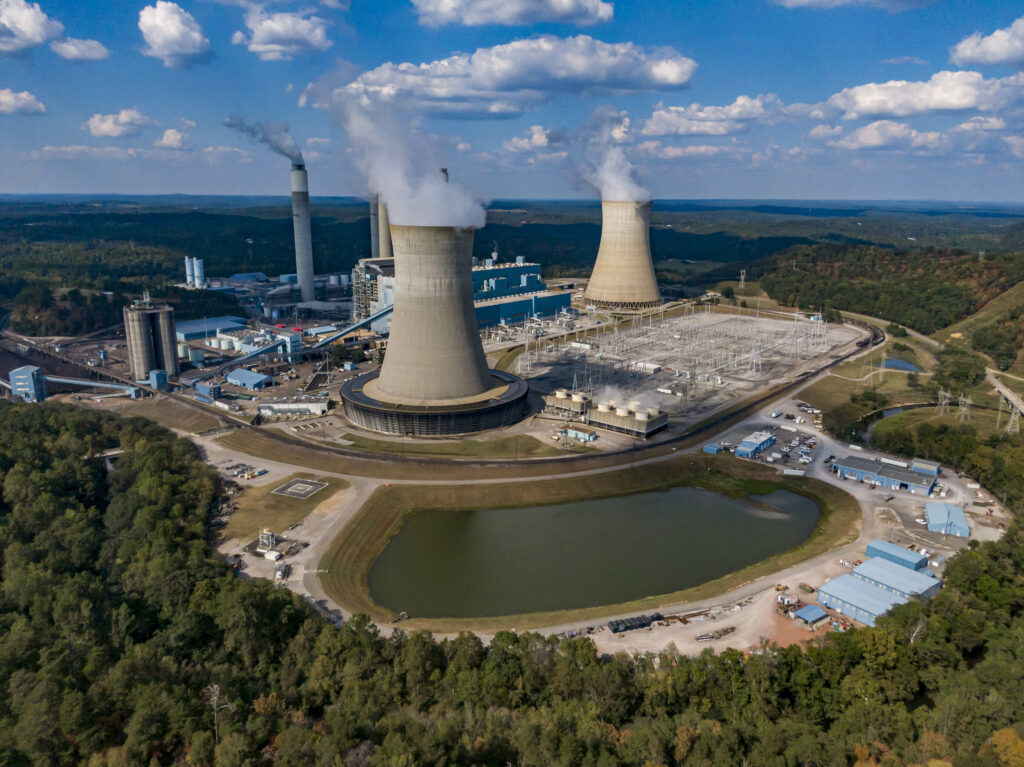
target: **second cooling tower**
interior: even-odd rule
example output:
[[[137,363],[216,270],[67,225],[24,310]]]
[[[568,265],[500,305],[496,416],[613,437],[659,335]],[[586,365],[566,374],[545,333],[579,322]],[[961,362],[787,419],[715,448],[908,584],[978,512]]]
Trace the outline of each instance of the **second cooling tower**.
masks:
[[[649,234],[651,202],[602,201],[602,230],[597,259],[584,298],[587,303],[606,309],[635,310],[659,306],[662,301],[656,279],[650,249]]]
[[[300,291],[302,303],[315,300],[314,273],[312,252],[308,176],[304,164],[293,164],[291,172],[291,188],[297,281]]]

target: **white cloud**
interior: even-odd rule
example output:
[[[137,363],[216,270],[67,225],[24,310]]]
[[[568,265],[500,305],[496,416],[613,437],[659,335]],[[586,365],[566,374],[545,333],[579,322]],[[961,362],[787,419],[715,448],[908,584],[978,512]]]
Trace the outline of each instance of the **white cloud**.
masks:
[[[1002,118],[995,116],[975,116],[957,126],[956,130],[960,132],[999,131],[1006,129],[1006,122]]]
[[[96,40],[72,38],[68,37],[61,40],[56,40],[50,43],[51,50],[64,59],[74,61],[93,61],[106,59],[110,56],[110,52],[103,44]]]
[[[305,142],[308,147],[314,148],[316,147],[325,148],[329,146],[331,142],[330,138],[308,137]]]
[[[161,138],[154,142],[153,147],[177,150],[184,150],[188,148],[187,143],[188,135],[175,129],[166,129]]]
[[[865,5],[878,7],[893,12],[922,7],[931,4],[935,0],[773,0],[774,3],[787,8],[832,8],[849,5]]]
[[[1012,154],[1017,158],[1024,159],[1024,137],[1018,136],[1008,136],[1003,139]]]
[[[1024,63],[1024,17],[1020,17],[1007,28],[997,30],[984,38],[978,31],[962,40],[950,49],[950,56],[952,63],[962,66],[973,64],[989,65],[998,64],[1017,64]]]
[[[181,118],[180,123],[183,128],[193,128],[197,127],[197,122],[193,120]]]
[[[314,15],[308,15],[310,11],[265,13],[259,8],[254,8],[246,14],[245,23],[251,33],[247,36],[239,30],[234,33],[231,43],[246,45],[249,51],[258,54],[261,60],[270,61],[290,60],[296,55],[329,49],[333,44],[327,37],[326,31],[328,22]]]
[[[753,98],[742,94],[731,104],[723,106],[703,106],[695,102],[688,107],[670,106],[659,106],[645,123],[642,131],[643,135],[705,135],[718,136],[735,134],[745,131],[751,121],[764,117],[769,113],[766,104],[772,107],[777,101],[774,96],[760,96]]]
[[[86,158],[108,160],[122,160],[133,159],[145,153],[130,148],[110,147],[94,147],[79,145],[58,146],[48,145],[30,153],[31,159],[71,159]]]
[[[669,160],[676,159],[713,157],[722,155],[735,156],[741,155],[745,151],[735,146],[717,145],[695,145],[679,146],[665,145],[658,141],[646,141],[637,145],[637,151],[642,155],[653,158]]]
[[[456,149],[461,152],[466,152],[471,151],[472,147],[471,143],[465,142],[460,142],[456,145]]]
[[[942,71],[934,74],[928,81],[895,80],[883,83],[870,83],[845,89],[829,98],[823,107],[842,112],[844,119],[857,119],[867,117],[903,117],[931,112],[972,110],[994,111],[1024,98],[1024,73],[1000,79],[986,79],[980,73],[971,71]]]
[[[525,152],[534,152],[550,148],[551,146],[564,143],[565,137],[559,132],[553,132],[545,129],[539,125],[534,125],[525,131],[523,135],[504,141],[502,147],[505,151],[518,153]]]
[[[521,114],[529,107],[549,100],[558,93],[624,93],[676,89],[687,85],[698,64],[671,48],[646,49],[632,43],[607,44],[585,35],[566,38],[545,35],[512,42],[423,64],[387,63],[364,73],[335,94],[357,99],[364,104],[379,101],[409,107],[418,111],[478,117],[507,117]]]
[[[141,51],[145,55],[160,59],[166,67],[183,67],[206,60],[210,57],[210,42],[194,18],[175,3],[164,0],[157,0],[155,5],[144,7],[140,13],[138,25],[147,46]]]
[[[860,128],[841,139],[829,142],[830,146],[847,150],[911,149],[918,150],[935,150],[943,148],[949,143],[941,132],[920,132],[903,123],[886,120],[880,120]]]
[[[923,66],[928,64],[928,61],[918,57],[906,55],[887,59],[878,62],[882,64],[896,66],[910,64]]]
[[[412,0],[421,24],[434,27],[450,24],[457,24],[465,26],[496,25],[515,26],[549,22],[562,23],[586,26],[612,20],[614,7],[612,3],[601,0]]]
[[[46,108],[34,95],[27,91],[15,92],[11,89],[0,89],[0,114],[4,115],[19,114],[46,113]]]
[[[843,128],[840,126],[834,126],[821,124],[816,126],[809,131],[808,137],[817,140],[829,140],[835,138],[843,133]]]
[[[30,48],[61,36],[65,27],[59,22],[50,18],[43,12],[38,3],[29,3],[24,0],[0,0],[0,54],[18,54]]]
[[[141,127],[146,127],[156,123],[136,109],[122,109],[118,113],[106,115],[95,113],[87,122],[82,125],[82,129],[87,131],[96,137],[117,137],[137,135]]]

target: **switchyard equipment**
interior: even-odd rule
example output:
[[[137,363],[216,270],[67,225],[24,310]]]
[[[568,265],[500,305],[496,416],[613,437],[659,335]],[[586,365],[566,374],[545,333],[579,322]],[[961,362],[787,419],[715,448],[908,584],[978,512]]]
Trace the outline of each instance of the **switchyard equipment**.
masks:
[[[637,310],[659,306],[662,301],[655,274],[650,250],[649,235],[651,202],[617,201],[602,201],[602,231],[596,262],[588,285],[584,293],[585,303],[604,309]]]
[[[474,311],[471,273],[474,230],[468,228],[390,225],[395,261],[395,297],[393,318],[387,353],[381,369],[347,381],[341,391],[347,418],[359,426],[381,432],[420,435],[455,434],[505,426],[518,420],[525,414],[527,389],[524,381],[505,372],[488,370]]]
[[[171,376],[177,376],[180,370],[177,353],[174,314],[173,308],[165,305],[152,305],[147,291],[141,301],[136,301],[123,309],[124,324],[131,372],[135,380],[145,380],[149,378],[149,372],[154,369],[163,369]]]

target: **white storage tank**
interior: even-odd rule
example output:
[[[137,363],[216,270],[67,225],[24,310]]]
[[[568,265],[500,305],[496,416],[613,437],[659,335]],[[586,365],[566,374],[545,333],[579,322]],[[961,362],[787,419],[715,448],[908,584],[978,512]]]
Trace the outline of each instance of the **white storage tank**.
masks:
[[[188,357],[190,362],[194,363],[198,362],[201,363],[204,359],[204,352],[200,349],[190,348],[188,352]]]
[[[189,348],[188,344],[184,343],[177,343],[177,352],[179,359],[184,359],[188,357],[189,352]]]

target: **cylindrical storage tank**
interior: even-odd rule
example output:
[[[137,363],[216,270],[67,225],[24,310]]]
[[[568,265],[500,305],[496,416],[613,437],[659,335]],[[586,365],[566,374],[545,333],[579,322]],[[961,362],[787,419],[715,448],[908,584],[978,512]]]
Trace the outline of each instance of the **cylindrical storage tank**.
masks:
[[[202,288],[205,284],[204,260],[196,258],[198,259],[193,259],[195,278],[195,286]]]
[[[295,249],[297,281],[300,289],[301,301],[306,302],[315,301],[314,272],[311,239],[308,175],[304,165],[300,163],[294,163],[291,172],[291,190],[293,213],[293,229]]]
[[[200,349],[190,348],[188,355],[190,362],[195,363],[201,363],[204,359],[204,352]]]
[[[559,399],[565,399],[568,397],[568,393],[566,389],[559,389],[555,391],[555,397]]]
[[[617,416],[626,417],[630,415],[629,409],[625,407],[618,407],[615,412]]]
[[[573,393],[571,398],[573,402],[585,402],[585,397],[582,393],[576,392]]]
[[[189,346],[185,343],[177,343],[177,351],[179,359],[184,359],[188,357]]]
[[[175,376],[179,373],[180,369],[176,352],[176,337],[173,307],[167,306],[161,306],[158,310],[156,321],[156,330],[154,341],[155,362],[157,367],[166,371],[169,376]]]
[[[611,412],[613,408],[610,403],[603,402],[598,404],[598,412]]]
[[[390,225],[395,262],[395,298],[388,348],[376,386],[377,394],[391,401],[408,404],[429,404],[476,396],[491,388],[491,380],[479,333],[473,300],[473,289],[470,265],[474,231],[468,228]]]
[[[149,370],[156,368],[155,360],[154,339],[153,327],[150,322],[150,309],[145,306],[124,306],[123,314],[129,361],[132,375],[135,380],[148,379]]]
[[[185,266],[186,284],[190,286],[194,285],[195,278],[193,261],[191,257],[185,256]]]
[[[586,302],[604,308],[637,309],[661,305],[661,300],[650,251],[649,234],[651,202],[602,201],[602,232],[596,262],[584,296]]]

